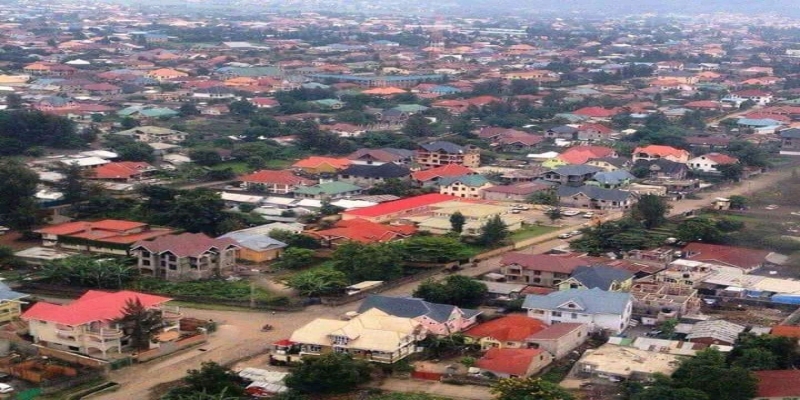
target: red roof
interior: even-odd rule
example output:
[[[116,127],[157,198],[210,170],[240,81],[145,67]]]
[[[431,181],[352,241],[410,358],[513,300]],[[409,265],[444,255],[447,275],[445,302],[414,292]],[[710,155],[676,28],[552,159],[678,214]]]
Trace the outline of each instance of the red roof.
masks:
[[[503,342],[508,341],[521,342],[534,334],[543,330],[548,327],[544,322],[522,315],[510,315],[479,324],[463,333],[467,336],[477,338],[489,337]]]
[[[483,95],[485,96],[479,96],[471,98],[464,100],[471,105],[474,105],[480,107],[489,104],[493,102],[498,102],[502,101],[498,98],[493,96]]]
[[[76,326],[95,321],[108,321],[117,319],[123,316],[123,308],[128,300],[134,300],[138,298],[145,307],[151,308],[172,300],[170,298],[130,291],[121,291],[115,293],[91,290],[87,292],[78,299],[67,305],[60,305],[43,302],[38,302],[23,314],[21,318],[27,320],[38,320],[58,323],[71,326]]]
[[[772,327],[771,335],[778,336],[794,338],[800,339],[800,326],[788,325],[777,325]]]
[[[531,363],[544,351],[540,349],[528,349],[492,348],[485,353],[483,357],[476,361],[475,366],[482,369],[494,372],[498,372],[518,376],[526,376]]]
[[[122,162],[115,162],[102,165],[92,170],[90,178],[97,179],[128,179],[140,175],[145,171],[153,168],[151,165],[145,162],[136,162],[124,161]]]
[[[65,235],[79,233],[88,230],[104,230],[109,231],[122,232],[134,229],[147,227],[146,223],[131,221],[107,219],[93,222],[83,221],[70,222],[42,228],[34,232],[42,234]]]
[[[369,207],[346,211],[342,214],[346,215],[360,217],[375,217],[397,213],[403,211],[408,211],[448,201],[457,200],[457,197],[436,193],[432,193],[384,203]]]
[[[326,164],[330,165],[336,169],[343,169],[350,165],[350,160],[343,158],[336,158],[326,157],[312,156],[305,159],[299,161],[292,165],[296,168],[317,168]]]
[[[608,134],[613,132],[613,130],[605,125],[593,123],[588,123],[590,124],[584,124],[580,126],[579,126],[578,130],[581,131],[588,131],[590,130],[597,131],[603,134]]]
[[[684,107],[688,108],[705,109],[717,109],[721,108],[721,104],[715,101],[707,100],[701,100],[699,101],[694,101],[684,104]]]
[[[443,177],[454,177],[475,174],[476,172],[460,164],[448,164],[412,173],[412,179],[419,181],[424,182]]]
[[[713,244],[692,242],[683,248],[683,252],[687,254],[687,258],[695,261],[712,262],[720,262],[728,265],[745,269],[749,269],[762,265],[770,251],[731,246],[717,245]]]
[[[602,146],[575,146],[568,149],[558,156],[557,158],[567,163],[576,165],[583,164],[592,159],[607,157],[611,157],[615,154],[615,150],[611,148]]]
[[[757,397],[772,398],[791,398],[800,397],[800,370],[766,370],[762,371],[752,371],[758,381]]]
[[[634,149],[633,154],[637,154],[642,153],[650,155],[656,155],[661,157],[670,156],[677,157],[679,158],[688,154],[688,152],[684,150],[675,148],[670,146],[660,145],[647,145],[649,146],[637,147]]]
[[[288,185],[314,185],[313,181],[295,175],[292,171],[284,170],[260,170],[250,174],[239,177],[238,180],[249,183],[269,184]]]
[[[312,235],[322,237],[330,240],[337,239],[343,239],[355,241],[363,243],[373,243],[386,242],[412,235],[416,232],[416,227],[412,225],[385,225],[358,218],[356,219],[338,221],[333,228],[306,232]]]
[[[592,118],[608,118],[613,116],[619,113],[619,110],[615,108],[610,109],[606,109],[601,107],[584,107],[573,112],[573,114],[578,115],[584,116]]]
[[[719,153],[709,153],[704,156],[718,164],[726,165],[727,164],[734,164],[739,161],[737,158],[727,155]]]
[[[224,249],[232,246],[239,247],[234,240],[225,238],[211,238],[204,234],[200,233],[183,233],[178,235],[174,235],[162,236],[150,241],[140,241],[134,244],[132,248],[143,248],[153,253],[169,252],[178,257],[182,257],[197,256],[213,248],[218,249]]]
[[[501,265],[518,265],[524,269],[569,274],[579,266],[587,265],[588,261],[577,258],[556,256],[544,254],[530,254],[518,252],[509,252],[504,255],[501,260]]]

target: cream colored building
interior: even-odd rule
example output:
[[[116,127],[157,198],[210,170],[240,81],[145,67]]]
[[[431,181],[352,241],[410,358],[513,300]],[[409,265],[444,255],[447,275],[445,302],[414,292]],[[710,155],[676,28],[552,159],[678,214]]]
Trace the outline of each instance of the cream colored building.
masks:
[[[427,331],[419,322],[409,318],[395,317],[377,309],[370,309],[349,321],[319,318],[294,331],[289,340],[299,345],[301,357],[316,356],[332,352],[351,354],[354,357],[381,363],[394,363],[406,357],[415,352],[416,342],[423,339],[427,336]]]
[[[660,352],[647,351],[629,347],[625,347],[612,344],[605,344],[598,348],[587,350],[576,364],[579,375],[603,378],[614,378],[626,380],[630,379],[637,380],[645,380],[657,373],[669,376],[677,369],[683,357]]]
[[[452,226],[449,220],[451,215],[458,211],[465,217],[465,224],[462,231],[462,235],[478,235],[483,225],[492,217],[499,215],[510,231],[518,230],[522,227],[523,218],[515,214],[511,214],[508,207],[489,204],[474,203],[468,204],[458,201],[449,201],[433,205],[431,213],[407,218],[405,219],[417,224],[419,230],[427,231],[436,234],[446,234],[452,230]]]

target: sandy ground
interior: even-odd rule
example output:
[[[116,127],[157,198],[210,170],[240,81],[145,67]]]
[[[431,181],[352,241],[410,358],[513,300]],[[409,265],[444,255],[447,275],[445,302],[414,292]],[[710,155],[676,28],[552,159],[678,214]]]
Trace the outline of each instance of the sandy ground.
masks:
[[[121,390],[98,398],[107,400],[122,399],[149,399],[151,389],[159,384],[180,379],[185,375],[186,370],[200,367],[201,362],[212,361],[227,364],[250,358],[236,365],[240,367],[250,366],[266,367],[266,357],[250,357],[264,353],[271,342],[288,337],[296,329],[314,319],[323,317],[332,318],[357,308],[358,302],[338,307],[313,306],[296,313],[278,313],[230,311],[219,311],[184,309],[186,316],[215,320],[220,324],[219,331],[211,335],[206,345],[166,358],[112,372],[110,378],[122,384]],[[702,193],[700,200],[684,200],[674,204],[670,214],[677,214],[708,205],[712,199],[760,190],[790,176],[791,170],[768,172],[755,180],[713,191]],[[387,380],[380,387],[390,390],[433,393],[465,399],[486,399],[491,397],[472,386],[459,387],[423,381],[403,380]],[[480,262],[476,267],[464,269],[458,273],[470,276],[476,276],[498,268],[500,256]],[[542,237],[543,242],[523,250],[533,254],[543,252],[566,242],[555,238],[559,232],[554,232]],[[386,295],[406,295],[411,293],[418,283],[412,282],[385,292]],[[276,329],[266,333],[259,330],[266,323],[272,324]]]

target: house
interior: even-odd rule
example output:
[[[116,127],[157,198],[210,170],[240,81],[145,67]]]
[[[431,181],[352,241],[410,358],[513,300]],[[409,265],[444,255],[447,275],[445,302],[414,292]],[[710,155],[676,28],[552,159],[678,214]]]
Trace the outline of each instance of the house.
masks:
[[[183,233],[178,235],[161,236],[153,240],[136,242],[131,248],[131,253],[137,260],[137,267],[142,275],[156,277],[171,281],[204,279],[219,276],[234,267],[239,247],[234,240],[227,238],[213,239],[201,233]]]
[[[570,164],[574,165],[585,164],[589,161],[595,159],[611,157],[617,157],[616,151],[610,147],[591,145],[589,146],[575,146],[571,147],[556,157],[560,161],[564,164]],[[550,166],[548,165],[542,164],[545,166]]]
[[[764,370],[752,372],[758,381],[757,395],[752,400],[782,400],[800,398],[800,370],[792,369],[787,370]]]
[[[458,164],[470,168],[476,168],[480,166],[480,150],[474,146],[461,146],[445,141],[436,141],[420,145],[415,152],[414,159],[416,163],[429,168],[449,164]]]
[[[20,301],[30,295],[18,292],[12,290],[4,283],[0,281],[0,323],[5,323],[19,318],[21,314],[21,304],[24,302]]]
[[[509,315],[478,324],[463,333],[471,342],[479,344],[483,351],[495,348],[523,348],[527,347],[527,338],[547,328],[547,325],[540,320],[531,318],[524,315]]]
[[[589,338],[588,326],[583,323],[576,323],[565,322],[553,325],[531,335],[527,339],[528,347],[542,349],[553,355],[555,359],[560,359],[566,356],[575,349],[584,343]]]
[[[577,140],[578,129],[573,126],[567,125],[561,125],[552,128],[545,131],[545,137],[554,139]]]
[[[377,164],[352,164],[339,172],[338,179],[340,181],[364,187],[370,187],[390,179],[406,180],[410,178],[411,170],[407,167],[396,164],[392,162]]]
[[[701,343],[709,345],[733,345],[736,341],[741,333],[745,331],[746,327],[741,325],[722,320],[706,320],[695,323],[685,338],[690,342],[697,343]]]
[[[321,318],[314,320],[294,331],[289,339],[299,347],[301,357],[312,357],[332,352],[347,353],[354,357],[378,363],[392,364],[407,357],[416,351],[416,343],[427,336],[427,331],[421,323],[411,318],[394,316],[380,310],[372,308],[347,321]]]
[[[174,233],[173,229],[152,227],[148,224],[132,221],[106,219],[92,222],[86,221],[78,221],[59,224],[42,228],[33,232],[40,234],[42,238],[42,246],[47,247],[57,247],[68,250],[105,254],[126,255],[131,245],[141,240],[152,239],[161,236],[169,235]]]
[[[563,281],[569,278],[573,271],[578,267],[586,264],[586,261],[571,257],[564,257],[541,254],[530,254],[518,252],[510,252],[503,255],[500,264],[501,264],[500,273],[505,276],[506,280],[513,283],[524,283],[537,286],[550,287],[556,287]]]
[[[589,185],[585,185],[577,187],[562,185],[557,189],[557,193],[561,206],[576,208],[583,208],[605,210],[610,210],[629,209],[636,201],[636,197],[634,193],[629,191],[614,189],[605,189],[597,186]]]
[[[448,335],[452,333],[461,332],[469,328],[477,323],[477,317],[482,311],[469,309],[464,309],[451,305],[432,303],[418,298],[404,297],[393,297],[377,295],[369,295],[357,310],[360,315],[372,309],[376,309],[389,315],[397,317],[410,318],[420,323],[425,330],[436,335]]]
[[[525,202],[532,195],[539,192],[553,190],[553,183],[537,181],[535,182],[521,182],[508,185],[498,185],[489,187],[482,189],[483,197],[485,200],[498,201],[508,201]]]
[[[748,100],[753,102],[757,105],[767,105],[773,101],[773,95],[770,93],[762,90],[754,89],[750,89],[748,90],[744,90],[731,93],[727,98],[737,103],[740,103]],[[723,99],[724,102],[727,99]]]
[[[585,323],[592,332],[605,330],[617,335],[628,327],[632,311],[632,298],[630,294],[619,292],[608,292],[595,288],[593,289],[571,289],[555,292],[545,295],[527,295],[522,307],[527,310],[529,317],[539,319],[550,325],[563,322]]]
[[[443,194],[458,197],[474,199],[481,199],[483,196],[483,190],[493,186],[491,182],[485,177],[481,175],[465,175],[457,177],[450,177],[442,178],[439,182],[439,188],[440,194]]]
[[[693,242],[686,245],[682,250],[686,259],[712,264],[738,268],[746,273],[763,266],[770,252],[765,250],[752,249],[740,247],[711,244],[705,243]]]
[[[483,371],[490,372],[500,378],[525,378],[536,374],[551,363],[553,359],[551,354],[541,349],[505,348],[492,348],[479,359],[475,361],[475,366]]]
[[[638,160],[645,160],[666,159],[670,161],[681,163],[687,163],[689,159],[690,155],[688,151],[667,146],[661,145],[648,145],[646,146],[636,147],[633,152],[633,159],[634,163]]]
[[[596,185],[602,188],[609,189],[615,189],[629,185],[635,178],[632,174],[625,170],[621,169],[618,169],[613,171],[601,171],[594,174],[590,180],[586,181],[586,185]]]
[[[319,239],[325,247],[335,247],[340,244],[352,241],[363,243],[380,243],[401,240],[414,234],[417,229],[412,225],[391,225],[381,224],[362,219],[350,219],[336,222],[331,228],[316,230],[306,232],[308,235]]]
[[[650,381],[655,373],[669,376],[679,367],[682,357],[657,351],[649,351],[607,343],[598,348],[587,350],[576,363],[576,370],[578,378],[592,378],[613,379],[619,381],[627,380],[640,381]]]
[[[436,167],[419,171],[413,172],[411,176],[414,182],[423,187],[429,187],[438,185],[441,180],[445,178],[451,178],[478,174],[475,171],[462,165],[456,164],[448,164]]]
[[[295,175],[292,171],[286,170],[260,170],[237,178],[245,189],[255,191],[262,191],[277,194],[289,194],[299,187],[314,185],[314,181]]]
[[[259,263],[276,259],[281,255],[287,244],[272,238],[265,234],[262,227],[257,226],[252,228],[244,229],[227,233],[217,239],[229,239],[235,242],[239,247],[237,259],[253,263]]]
[[[584,141],[596,141],[609,140],[614,134],[614,130],[602,124],[592,123],[589,123],[578,126],[577,130],[577,139]]]
[[[326,199],[335,198],[344,198],[359,194],[363,191],[362,187],[345,182],[335,181],[308,186],[303,186],[297,187],[294,191],[294,198]]]
[[[685,163],[676,162],[665,159],[652,159],[654,160],[639,159],[634,164],[630,171],[646,171],[644,178],[662,180],[682,180],[686,179],[689,168]]]
[[[172,299],[169,298],[130,291],[110,292],[91,290],[69,304],[62,305],[45,302],[38,302],[20,316],[29,324],[29,332],[35,343],[50,348],[73,352],[97,358],[108,359],[111,352],[120,353],[128,344],[129,340],[125,330],[116,321],[123,316],[124,308],[129,301],[139,301],[147,309],[160,310],[162,319],[166,322],[165,332],[179,329],[179,322],[182,317],[177,307],[168,307],[164,304]]]
[[[429,194],[411,197],[383,203],[373,206],[358,209],[348,210],[342,213],[342,219],[345,220],[357,218],[362,218],[374,222],[387,222],[403,218],[415,214],[432,210],[433,206],[442,203],[451,201],[455,199],[454,197],[437,193]]]
[[[155,167],[145,162],[121,161],[123,162],[114,162],[101,165],[96,168],[92,169],[87,178],[95,180],[118,182],[126,182],[137,181],[157,171]]]
[[[154,126],[140,126],[130,129],[111,133],[112,135],[116,135],[129,137],[141,142],[148,143],[177,143],[185,141],[188,137],[188,133],[176,130]]]
[[[413,157],[414,152],[410,150],[390,148],[374,149],[362,148],[346,157],[351,161],[351,164],[362,165],[379,165],[385,163],[394,163],[400,165],[409,163]]]
[[[557,183],[563,185],[582,186],[587,180],[591,179],[594,175],[602,170],[601,168],[587,165],[563,165],[543,174],[542,178],[546,181]]]
[[[314,156],[312,156],[305,159],[298,161],[291,166],[294,168],[300,170],[306,173],[314,175],[325,174],[334,174],[350,165],[349,159]]]
[[[792,128],[790,129],[786,129],[779,132],[779,135],[781,139],[780,154],[783,155],[800,155],[800,128]]]
[[[592,289],[597,288],[606,291],[629,291],[632,285],[634,274],[625,270],[602,265],[592,265],[590,266],[579,266],[574,269],[570,277],[559,284],[559,290],[576,289]]]
[[[150,70],[146,75],[161,82],[179,78],[183,78],[188,76],[188,74],[184,72],[169,68],[159,68],[161,69]]]
[[[717,166],[732,165],[738,163],[738,159],[725,154],[715,153],[709,153],[690,159],[687,164],[692,169],[706,173],[720,173]]]

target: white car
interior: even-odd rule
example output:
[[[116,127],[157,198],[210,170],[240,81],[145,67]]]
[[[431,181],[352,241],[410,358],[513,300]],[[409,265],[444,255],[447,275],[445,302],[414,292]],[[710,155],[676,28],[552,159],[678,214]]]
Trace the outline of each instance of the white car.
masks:
[[[573,235],[570,233],[563,233],[556,236],[560,239],[567,239],[572,237]]]
[[[575,216],[581,213],[579,212],[581,211],[573,210],[566,210],[561,212],[561,214],[565,216]]]
[[[594,213],[592,212],[585,212],[582,217],[585,218],[589,219],[594,217]]]
[[[14,389],[13,387],[9,385],[4,383],[0,383],[0,393],[10,393],[14,391]]]

